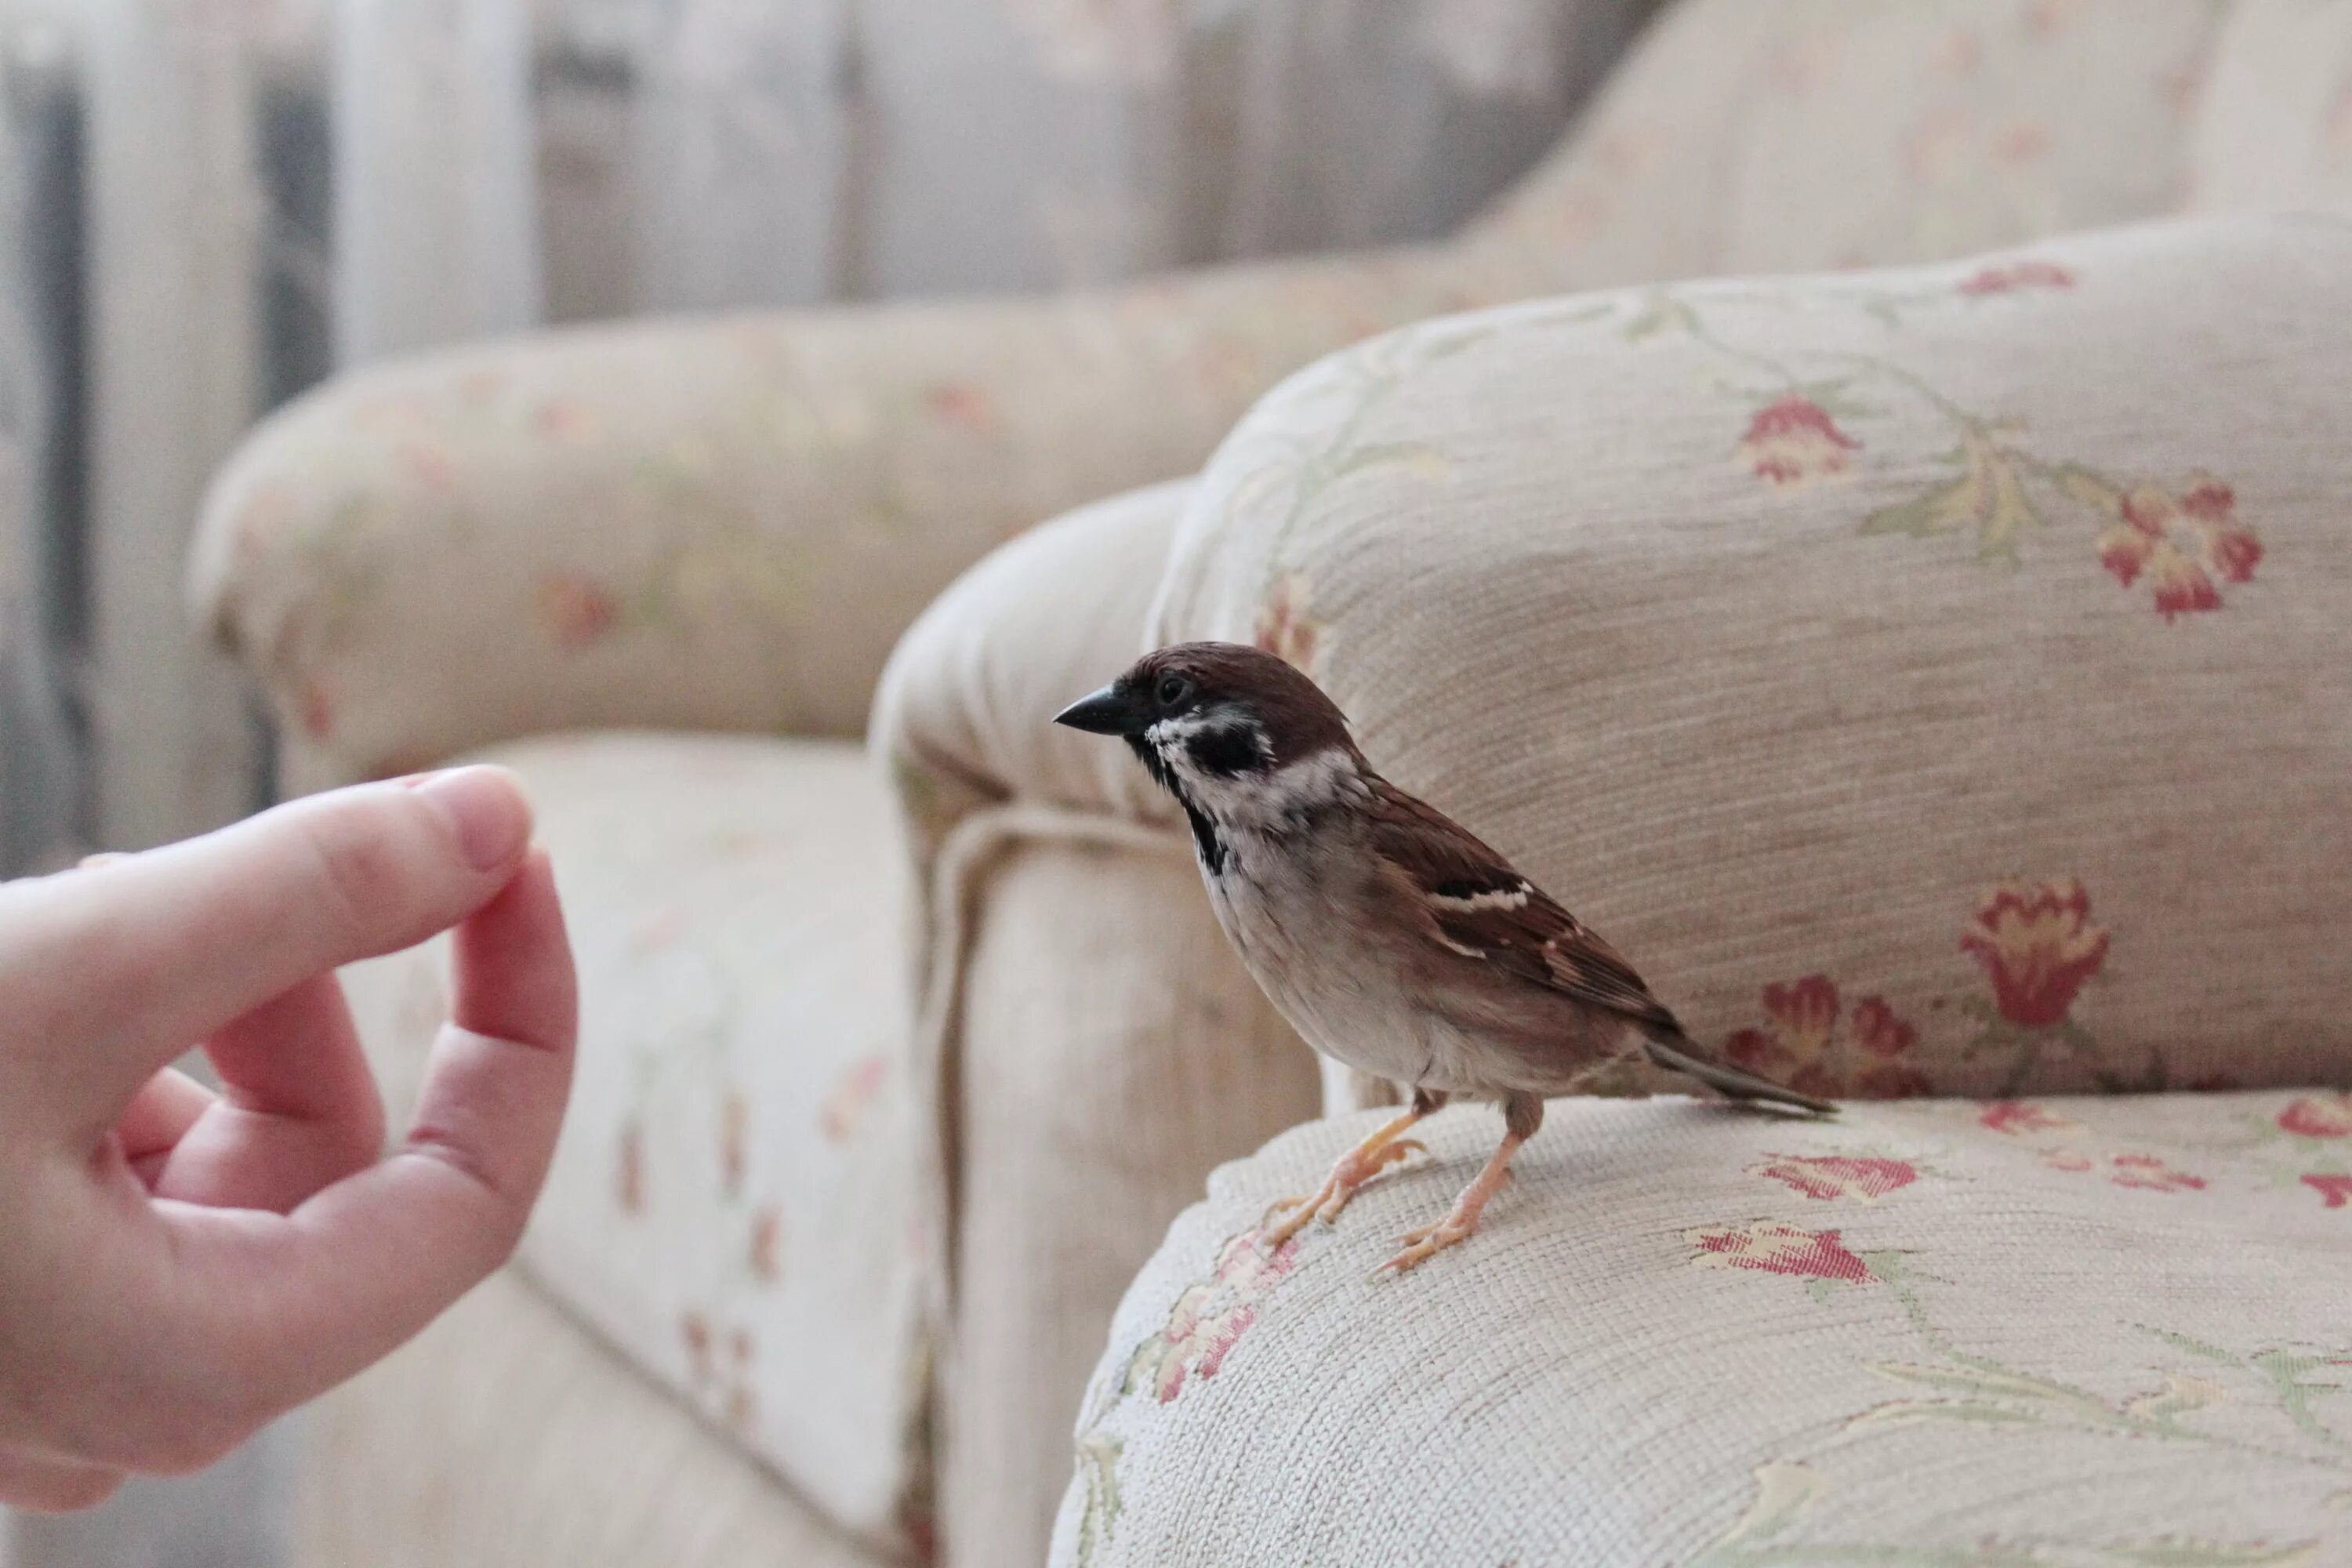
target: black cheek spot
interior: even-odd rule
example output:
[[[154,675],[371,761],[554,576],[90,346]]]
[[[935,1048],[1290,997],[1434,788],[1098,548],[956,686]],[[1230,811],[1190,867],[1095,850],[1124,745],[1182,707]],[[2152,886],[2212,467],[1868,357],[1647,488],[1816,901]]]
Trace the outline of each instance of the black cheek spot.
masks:
[[[1223,779],[1263,770],[1265,761],[1255,732],[1236,725],[1206,730],[1190,738],[1186,743],[1189,755],[1194,766],[1204,774]]]

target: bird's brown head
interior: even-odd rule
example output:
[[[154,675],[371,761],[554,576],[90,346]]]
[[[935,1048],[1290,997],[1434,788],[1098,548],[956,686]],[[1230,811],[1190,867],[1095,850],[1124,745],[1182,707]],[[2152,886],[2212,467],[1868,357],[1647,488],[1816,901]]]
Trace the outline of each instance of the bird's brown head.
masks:
[[[1268,784],[1297,765],[1328,758],[1354,769],[1361,763],[1340,710],[1308,678],[1273,655],[1243,645],[1197,641],[1149,652],[1115,680],[1056,715],[1056,723],[1125,739],[1156,779],[1195,816],[1226,816],[1262,802]]]

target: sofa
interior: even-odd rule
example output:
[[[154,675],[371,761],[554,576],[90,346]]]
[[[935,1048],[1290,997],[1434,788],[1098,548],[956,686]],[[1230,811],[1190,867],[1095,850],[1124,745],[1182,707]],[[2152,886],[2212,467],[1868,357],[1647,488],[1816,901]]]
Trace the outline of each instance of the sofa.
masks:
[[[1154,639],[1206,634],[1259,641],[1326,683],[1381,767],[1480,829],[1627,950],[1696,1028],[1759,1067],[1848,1097],[1994,1096],[2346,1082],[2352,1062],[2311,965],[2340,903],[2341,665],[2326,659],[2328,518],[2333,228],[2221,215],[2343,199],[2352,5],[2209,0],[1684,0],[1660,16],[1559,153],[1494,211],[1444,246],[1199,273],[1066,298],[646,323],[456,350],[353,375],[277,416],[221,472],[192,569],[197,611],[268,695],[292,790],[483,753],[520,768],[538,796],[583,961],[588,1024],[566,1142],[513,1275],[313,1415],[302,1531],[348,1561],[747,1562],[930,1553],[963,1564],[1037,1560],[1070,1472],[1073,1423],[1097,1490],[1062,1513],[1061,1552],[1164,1551],[1139,1456],[1181,1463],[1200,1397],[1105,1403],[1104,1333],[1139,1266],[1116,1334],[1218,1392],[1178,1302],[1267,1272],[1207,1238],[1343,1128],[1292,1134],[1159,1242],[1214,1166],[1387,1089],[1321,1072],[1222,946],[1180,828],[1118,751],[1045,721]],[[396,1114],[439,1004],[431,952],[352,977]],[[1545,1133],[1522,1190],[1570,1169],[1587,1117],[1669,1155],[1680,1110],[1595,1102]],[[2049,931],[2074,988],[2057,1016],[1985,984]],[[2142,850],[2127,872],[2068,848],[2088,824]],[[2043,242],[2187,212],[2203,226]],[[1459,1110],[1432,1145],[1444,1158],[1481,1124]],[[2035,703],[2032,747],[1995,719]],[[2021,408],[2065,438],[2029,443]]]
[[[1591,292],[1430,321],[1331,357],[1263,399],[1218,451],[1180,521],[1146,638],[1245,637],[1278,611],[1289,647],[1333,687],[1374,764],[1469,822],[1625,952],[1695,1030],[1740,1064],[1847,1103],[1825,1121],[1665,1097],[1558,1103],[1475,1237],[1402,1277],[1380,1271],[1407,1227],[1433,1221],[1494,1146],[1496,1110],[1455,1106],[1428,1123],[1429,1153],[1370,1185],[1336,1222],[1274,1246],[1262,1219],[1387,1113],[1365,1110],[1302,1127],[1216,1174],[1126,1296],[1081,1413],[1054,1563],[1627,1564],[2352,1562],[2352,1030],[2341,1014],[2352,894],[2352,655],[2340,606],[2351,581],[2352,215],[2294,215],[2129,226],[1939,265]],[[1357,450],[1411,455],[1320,481]]]

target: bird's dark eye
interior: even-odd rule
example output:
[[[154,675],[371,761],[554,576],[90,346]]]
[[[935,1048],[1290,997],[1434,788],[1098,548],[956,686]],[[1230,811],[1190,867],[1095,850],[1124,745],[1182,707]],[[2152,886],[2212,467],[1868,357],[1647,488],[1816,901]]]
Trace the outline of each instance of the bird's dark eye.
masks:
[[[1192,696],[1195,689],[1194,683],[1187,678],[1173,673],[1161,677],[1156,689],[1156,698],[1160,706],[1165,709],[1177,707]]]

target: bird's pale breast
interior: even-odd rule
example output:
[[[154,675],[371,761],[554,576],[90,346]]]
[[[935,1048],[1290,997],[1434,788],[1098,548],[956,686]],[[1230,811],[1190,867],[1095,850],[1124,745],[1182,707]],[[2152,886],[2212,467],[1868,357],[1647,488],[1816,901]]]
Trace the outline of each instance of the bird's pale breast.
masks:
[[[1557,1093],[1592,1056],[1573,1047],[1565,1031],[1576,1022],[1525,984],[1489,973],[1475,961],[1434,949],[1398,921],[1366,919],[1366,912],[1398,896],[1377,879],[1378,860],[1335,826],[1305,844],[1294,834],[1279,845],[1248,831],[1229,835],[1223,872],[1204,877],[1217,917],[1247,968],[1291,1026],[1317,1050],[1377,1078],[1465,1095],[1493,1097],[1514,1088]],[[1549,1037],[1549,1046],[1513,1038],[1522,1031],[1507,1019],[1474,1026],[1454,1007],[1431,1005],[1434,999],[1474,1001],[1499,980],[1526,994],[1527,1022]]]

